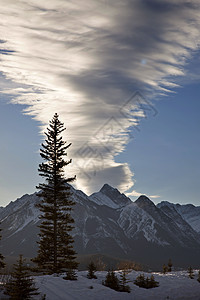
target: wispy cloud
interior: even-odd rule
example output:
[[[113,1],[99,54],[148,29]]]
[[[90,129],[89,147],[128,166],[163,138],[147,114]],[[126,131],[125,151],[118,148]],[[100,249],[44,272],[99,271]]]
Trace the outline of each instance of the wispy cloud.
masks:
[[[141,193],[138,192],[134,190],[125,194],[127,195],[125,196],[131,197],[129,196],[138,197],[144,194],[144,193],[145,192]],[[149,195],[147,194],[146,196],[152,199],[156,199],[161,197],[158,195]]]
[[[105,181],[124,191],[133,186],[132,173],[127,163],[115,163],[115,156],[124,150],[130,137],[129,132],[130,126],[137,125],[139,118],[144,117],[144,113],[133,100],[129,114],[122,114],[121,109],[134,91],[139,90],[146,98],[151,99],[156,95],[165,93],[176,86],[176,76],[184,75],[184,66],[194,50],[198,49],[200,38],[199,34],[200,26],[200,5],[198,1],[170,0],[163,2],[156,0],[131,1],[127,0],[93,1],[89,0],[82,2],[78,0],[69,1],[59,0],[46,1],[30,0],[17,1],[7,0],[1,0],[0,24],[1,44],[1,52],[0,71],[10,84],[3,87],[6,93],[11,94],[13,103],[27,104],[26,112],[41,122],[43,129],[56,111],[67,127],[66,138],[73,144],[68,155],[74,159],[74,169],[71,171],[77,174],[77,186],[89,193],[99,188]]]

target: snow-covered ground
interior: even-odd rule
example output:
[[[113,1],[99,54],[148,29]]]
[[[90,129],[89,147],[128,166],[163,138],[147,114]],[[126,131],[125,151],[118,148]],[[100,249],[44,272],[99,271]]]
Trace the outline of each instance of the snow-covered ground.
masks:
[[[131,294],[127,293],[117,292],[109,288],[102,285],[102,280],[104,280],[107,272],[95,272],[98,278],[91,280],[87,278],[87,271],[78,272],[78,281],[69,281],[63,280],[62,275],[61,277],[47,276],[39,276],[34,278],[41,293],[46,294],[46,300],[66,300],[70,299],[85,300],[100,300],[104,299],[109,300],[122,299],[147,300],[162,300],[166,299],[175,300],[200,300],[200,284],[197,280],[197,271],[195,271],[195,278],[191,280],[188,276],[187,271],[172,272],[167,274],[157,273],[153,273],[156,281],[159,281],[159,287],[150,289],[139,288],[139,287],[132,283],[141,272],[132,271],[127,277],[130,280],[129,285],[131,288]],[[144,273],[145,276],[149,276],[152,274]]]
[[[51,275],[33,277],[35,278],[36,285],[41,293],[41,295],[37,297],[35,295],[34,300],[40,300],[42,294],[46,294],[46,300],[98,300],[119,300],[123,299],[144,300],[163,300],[167,299],[172,300],[200,300],[200,284],[197,280],[197,271],[195,271],[195,278],[191,280],[188,276],[187,271],[172,272],[165,274],[159,273],[144,273],[144,275],[149,277],[153,274],[156,281],[159,281],[159,287],[150,289],[139,288],[139,287],[132,283],[141,272],[132,271],[127,277],[130,280],[129,285],[131,289],[131,293],[127,293],[117,292],[109,288],[102,285],[102,280],[104,280],[107,272],[95,272],[98,278],[91,280],[87,278],[87,271],[80,271],[78,274],[78,281],[71,281],[63,280],[62,276],[59,277]],[[3,295],[0,294],[0,299],[5,299]],[[116,274],[120,277],[117,271]]]

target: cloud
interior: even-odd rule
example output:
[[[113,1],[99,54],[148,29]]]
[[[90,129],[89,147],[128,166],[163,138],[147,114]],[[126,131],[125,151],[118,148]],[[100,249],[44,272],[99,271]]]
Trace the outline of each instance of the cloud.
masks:
[[[194,50],[198,50],[200,39],[199,33],[200,25],[200,6],[198,1],[170,0],[163,2],[156,0],[142,0],[94,1],[88,0],[83,3],[79,0],[68,1],[60,0],[45,1],[31,0],[23,0],[17,2],[10,0],[1,0],[0,24],[1,44],[1,53],[0,70],[7,81],[3,92],[12,95],[12,103],[26,104],[27,108],[25,112],[41,122],[41,131],[45,128],[49,120],[56,111],[67,128],[65,138],[72,143],[69,155],[74,161],[72,172],[77,174],[77,186],[89,193],[98,189],[106,181],[124,191],[133,186],[133,174],[126,162],[119,164],[115,162],[115,156],[124,150],[131,136],[131,126],[136,126],[141,118],[145,117],[145,112],[141,104],[144,98],[149,100],[142,104],[149,105],[150,100],[177,87],[176,78],[184,75],[184,67]],[[135,96],[135,91],[140,91],[140,100]]]
[[[126,196],[131,197],[131,196],[135,197],[139,197],[145,193],[140,193],[134,190],[133,191],[126,193],[125,192]],[[158,195],[152,195],[144,194],[148,197],[154,199],[160,198],[160,196]]]

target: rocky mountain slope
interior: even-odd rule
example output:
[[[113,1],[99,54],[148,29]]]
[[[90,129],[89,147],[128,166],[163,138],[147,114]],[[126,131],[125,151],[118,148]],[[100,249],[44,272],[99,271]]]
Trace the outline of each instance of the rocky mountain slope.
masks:
[[[171,257],[179,265],[200,264],[200,259],[198,255],[200,248],[200,207],[196,207],[192,205],[182,205],[163,202],[155,206],[153,202],[145,196],[141,196],[134,202],[114,188],[105,183],[100,191],[89,196],[78,190],[71,187],[73,193],[72,197],[76,203],[74,210],[72,213],[75,220],[75,228],[73,232],[76,250],[79,255],[100,253],[124,259],[135,260],[143,264],[147,264],[151,266],[156,266],[161,265]],[[37,249],[38,229],[40,211],[34,206],[39,200],[36,194],[24,196],[0,210],[0,216],[2,232],[2,238],[0,252],[7,256],[16,256],[20,253],[28,257],[35,257]]]

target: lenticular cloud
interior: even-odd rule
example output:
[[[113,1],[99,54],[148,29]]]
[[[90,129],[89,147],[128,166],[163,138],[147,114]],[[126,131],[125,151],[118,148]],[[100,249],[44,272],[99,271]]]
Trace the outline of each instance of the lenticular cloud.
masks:
[[[115,160],[115,156],[124,150],[129,140],[132,136],[132,128],[136,128],[140,119],[146,116],[144,107],[148,107],[152,114],[157,113],[149,101],[153,96],[169,92],[177,85],[176,78],[181,75],[185,75],[184,66],[190,57],[193,50],[197,50],[199,45],[200,13],[200,5],[197,1],[169,0],[161,5],[159,1],[143,0],[95,1],[87,0],[83,3],[79,0],[70,1],[58,0],[47,1],[27,0],[22,1],[1,0],[0,24],[1,44],[1,55],[0,68],[2,81],[1,88],[3,92],[11,96],[13,103],[25,104],[27,108],[25,112],[41,122],[42,131],[56,111],[67,128],[65,139],[73,144],[68,155],[74,159],[73,168],[70,173],[77,173],[77,186],[89,193],[98,189],[105,181],[117,187],[122,191],[126,191],[133,186],[133,174],[126,162],[118,164]]]

